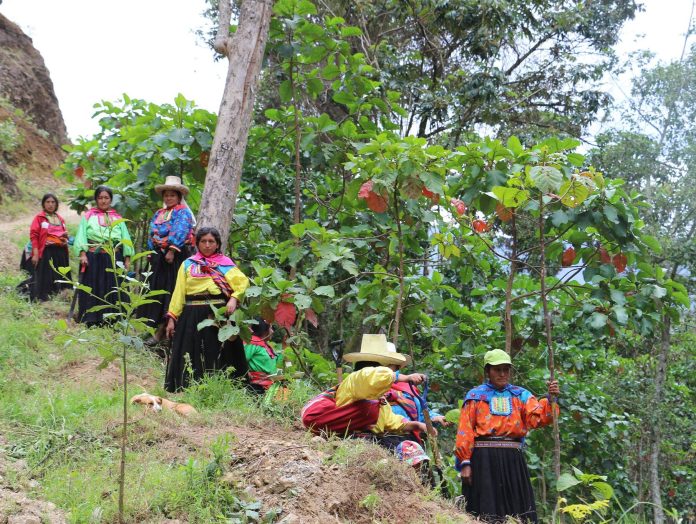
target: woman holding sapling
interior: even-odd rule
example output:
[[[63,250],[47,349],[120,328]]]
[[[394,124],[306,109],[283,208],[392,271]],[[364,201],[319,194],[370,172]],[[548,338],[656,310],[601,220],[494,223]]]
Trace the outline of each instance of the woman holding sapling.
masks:
[[[510,384],[512,364],[510,356],[503,350],[495,349],[486,353],[484,359],[485,384],[468,391],[462,407],[455,445],[456,465],[462,479],[462,493],[466,501],[466,510],[486,522],[503,523],[510,516],[525,522],[537,522],[537,517],[533,492],[523,452],[523,440],[529,430],[551,424],[553,420],[552,406],[558,412],[558,406],[549,399],[560,394],[558,383],[554,380],[548,383],[548,398],[537,399],[526,389]]]

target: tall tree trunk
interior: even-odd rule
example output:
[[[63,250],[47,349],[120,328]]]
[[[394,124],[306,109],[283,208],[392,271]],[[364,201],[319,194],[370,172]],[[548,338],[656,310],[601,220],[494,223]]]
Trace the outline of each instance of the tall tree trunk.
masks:
[[[663,524],[665,520],[661,497],[659,466],[661,435],[661,430],[659,422],[659,417],[655,416],[652,421],[650,435],[649,475],[650,495],[653,506],[653,524]],[[655,389],[653,406],[657,407],[662,404],[664,386],[667,368],[667,362],[671,341],[671,320],[668,314],[664,312],[661,339],[654,379]]]
[[[512,319],[512,291],[516,274],[518,268],[517,255],[517,239],[516,216],[516,212],[513,208],[511,220],[511,243],[510,266],[506,289],[505,298],[504,325],[506,338],[505,339],[505,351],[512,356],[512,341],[514,329]]]
[[[546,242],[544,234],[545,224],[543,194],[539,198],[539,223],[538,223],[540,238],[540,289],[542,302],[544,323],[546,334],[548,357],[548,366],[550,374],[550,380],[555,380],[555,367],[552,334],[552,328],[551,315],[548,306],[548,301],[546,285],[546,267],[545,254]],[[556,398],[551,398],[553,421],[553,431],[554,445],[553,462],[556,481],[560,479],[561,469],[560,446],[560,435],[558,423],[558,419],[555,408],[556,402]]]
[[[219,111],[214,140],[198,217],[199,226],[214,226],[222,234],[223,250],[225,249],[235,207],[241,177],[242,167],[253,111],[254,99],[269,29],[273,0],[242,0],[237,32],[230,36],[231,0],[222,0],[219,5],[219,24],[214,48],[228,58],[229,64],[225,87]]]

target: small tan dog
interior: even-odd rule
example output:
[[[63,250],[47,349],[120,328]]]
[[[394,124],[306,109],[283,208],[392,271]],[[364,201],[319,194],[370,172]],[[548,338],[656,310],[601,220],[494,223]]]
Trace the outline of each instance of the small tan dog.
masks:
[[[133,405],[135,403],[144,405],[148,409],[157,412],[161,411],[163,408],[175,412],[180,415],[187,416],[198,413],[197,412],[194,407],[189,404],[174,402],[167,399],[146,393],[141,393],[141,394],[133,396],[130,401]]]

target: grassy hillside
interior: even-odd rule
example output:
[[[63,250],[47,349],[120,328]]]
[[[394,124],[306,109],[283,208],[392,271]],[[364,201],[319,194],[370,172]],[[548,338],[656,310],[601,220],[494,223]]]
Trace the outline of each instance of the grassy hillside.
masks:
[[[454,508],[421,487],[413,471],[376,446],[352,441],[329,441],[306,434],[296,421],[299,407],[315,392],[298,380],[286,402],[264,404],[219,375],[193,387],[177,398],[195,406],[199,414],[187,419],[169,412],[150,413],[137,406],[130,407],[126,500],[128,522],[219,522],[467,522]],[[0,366],[4,371],[0,378],[0,431],[4,436],[0,464],[7,464],[2,488],[55,504],[68,522],[115,522],[117,506],[117,482],[122,393],[120,368],[113,363],[100,371],[94,341],[115,336],[109,329],[82,330],[78,327],[66,328],[67,297],[44,305],[31,305],[13,292],[18,276],[0,276]],[[163,362],[151,353],[129,354],[128,396],[145,391],[162,395]],[[27,509],[27,502],[0,507],[0,521]],[[35,502],[47,522],[60,522],[58,517],[46,516],[45,502]]]

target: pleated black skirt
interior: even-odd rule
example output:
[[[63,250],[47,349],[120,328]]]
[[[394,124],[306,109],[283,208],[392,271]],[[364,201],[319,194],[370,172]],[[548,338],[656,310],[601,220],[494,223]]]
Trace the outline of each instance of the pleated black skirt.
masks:
[[[58,293],[61,289],[70,288],[71,284],[57,283],[56,280],[65,280],[70,278],[70,276],[63,276],[55,271],[51,266],[52,261],[55,268],[64,267],[69,267],[69,256],[67,247],[63,246],[47,245],[35,269],[31,290],[31,299],[43,301],[48,300],[52,294]]]
[[[180,252],[175,252],[174,259],[171,264],[165,261],[165,257],[166,251],[159,250],[150,256],[150,266],[149,270],[151,273],[147,281],[150,290],[164,290],[168,292],[167,294],[157,295],[151,299],[158,301],[156,302],[144,305],[138,309],[138,317],[146,319],[151,326],[156,327],[163,321],[164,317],[168,310],[172,292],[173,292],[176,282],[177,274],[180,266],[188,256],[188,251]]]
[[[466,510],[486,522],[499,524],[505,522],[507,516],[512,516],[528,523],[537,523],[537,517],[534,497],[529,474],[522,451],[512,448],[475,448],[471,460],[473,482],[471,486],[462,484],[462,494],[466,500]]]
[[[197,327],[198,323],[212,316],[210,305],[186,305],[177,323],[167,366],[164,387],[168,392],[175,392],[187,387],[194,380],[200,380],[206,373],[233,368],[230,374],[234,379],[244,376],[248,370],[242,340],[238,337],[232,341],[228,340],[223,343],[218,341],[218,329],[212,325],[199,331]]]
[[[112,268],[110,255],[103,251],[97,252],[87,252],[88,265],[81,275],[81,283],[91,288],[93,296],[83,291],[79,291],[78,321],[91,326],[104,324],[104,315],[117,311],[116,307],[102,309],[98,311],[90,312],[90,308],[102,305],[106,303],[115,304],[119,301],[115,290],[116,284],[115,273],[106,270]],[[116,252],[116,261],[122,261],[123,257],[121,251]],[[122,297],[123,301],[127,297]]]

